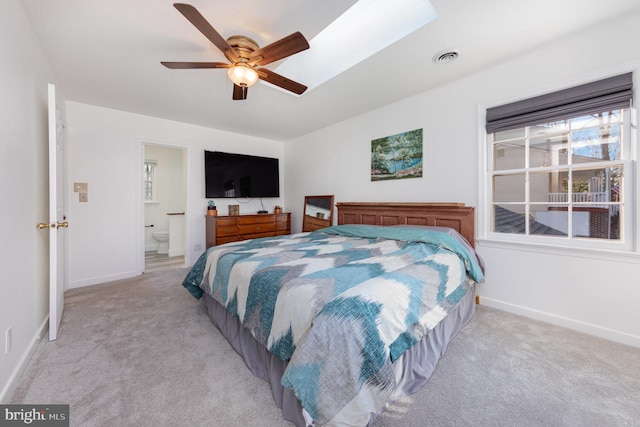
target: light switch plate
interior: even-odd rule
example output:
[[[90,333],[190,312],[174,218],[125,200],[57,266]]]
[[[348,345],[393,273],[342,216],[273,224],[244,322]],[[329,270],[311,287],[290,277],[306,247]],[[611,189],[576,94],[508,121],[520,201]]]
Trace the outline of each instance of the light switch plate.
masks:
[[[74,192],[85,193],[89,192],[88,191],[88,184],[86,183],[81,183],[77,182],[75,183],[74,184]]]
[[[79,201],[82,202],[88,202],[88,193],[84,192],[80,192],[79,195]]]

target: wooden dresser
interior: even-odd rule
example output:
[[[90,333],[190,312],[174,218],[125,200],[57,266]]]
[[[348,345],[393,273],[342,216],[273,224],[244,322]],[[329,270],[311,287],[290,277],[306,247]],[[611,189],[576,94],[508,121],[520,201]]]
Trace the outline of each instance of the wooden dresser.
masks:
[[[278,214],[262,214],[230,216],[206,216],[206,248],[225,243],[255,238],[266,237],[270,237],[280,235],[287,235],[291,233],[290,213],[280,213]]]

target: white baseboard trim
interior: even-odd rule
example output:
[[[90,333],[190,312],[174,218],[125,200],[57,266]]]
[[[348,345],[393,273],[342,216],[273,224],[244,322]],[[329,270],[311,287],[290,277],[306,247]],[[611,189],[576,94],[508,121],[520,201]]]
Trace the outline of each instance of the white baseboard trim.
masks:
[[[105,276],[91,278],[70,282],[69,281],[68,289],[78,288],[102,283],[134,277],[140,275],[140,272],[125,272],[120,274]]]
[[[549,323],[598,337],[624,344],[640,348],[640,337],[605,328],[595,325],[547,313],[481,296],[480,299],[480,304],[515,314]]]
[[[7,383],[0,394],[0,404],[8,404],[11,399],[21,377],[27,365],[33,354],[36,344],[48,333],[48,323],[49,317],[47,315],[37,332],[31,340],[27,348],[20,359],[19,362],[12,373]]]
[[[169,249],[168,254],[169,257],[180,256],[184,255],[185,253],[185,252],[184,248],[177,248],[175,249]]]

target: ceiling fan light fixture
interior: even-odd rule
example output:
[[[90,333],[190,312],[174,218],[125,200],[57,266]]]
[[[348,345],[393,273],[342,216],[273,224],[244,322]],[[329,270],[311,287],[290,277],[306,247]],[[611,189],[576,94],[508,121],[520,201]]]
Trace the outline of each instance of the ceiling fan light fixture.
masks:
[[[228,76],[233,82],[235,84],[242,87],[248,87],[254,85],[257,81],[259,77],[257,72],[248,65],[241,63],[236,64],[228,70]]]

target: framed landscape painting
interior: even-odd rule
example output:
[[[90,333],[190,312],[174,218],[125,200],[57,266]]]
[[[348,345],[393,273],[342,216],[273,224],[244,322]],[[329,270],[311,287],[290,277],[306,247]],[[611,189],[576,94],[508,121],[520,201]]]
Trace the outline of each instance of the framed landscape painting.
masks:
[[[423,129],[418,129],[398,134],[377,139],[371,141],[371,181],[412,178],[422,177],[423,153]]]

